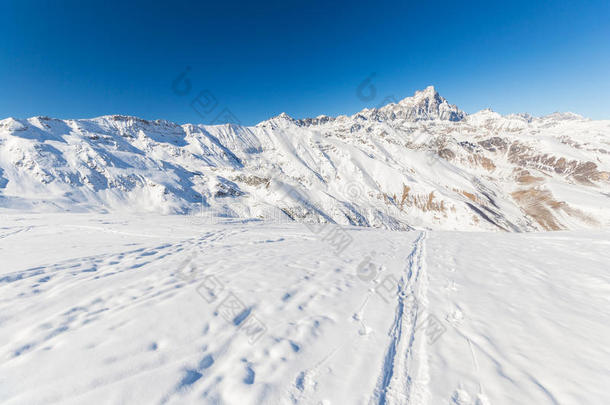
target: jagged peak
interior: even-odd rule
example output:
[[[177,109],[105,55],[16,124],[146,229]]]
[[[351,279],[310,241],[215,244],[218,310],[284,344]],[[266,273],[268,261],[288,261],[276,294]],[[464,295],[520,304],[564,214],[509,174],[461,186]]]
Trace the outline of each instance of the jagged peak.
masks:
[[[433,101],[438,104],[447,103],[446,99],[440,95],[434,86],[431,85],[422,90],[416,90],[413,96],[407,97],[403,99],[398,102],[399,105],[407,106],[411,106],[415,104],[419,104],[426,101],[430,102]]]
[[[297,120],[296,120],[286,113],[282,111],[282,113],[267,120],[263,121],[256,125],[258,127],[269,127],[274,128],[285,127],[294,124],[298,124]]]
[[[392,119],[405,119],[410,121],[429,120],[439,120],[460,121],[467,115],[456,106],[448,103],[446,99],[439,94],[434,86],[430,85],[424,89],[416,91],[413,96],[404,98],[396,104],[390,103],[380,108],[379,111],[387,115]]]
[[[293,119],[292,117],[285,112],[283,112],[281,113],[275,117],[274,118],[286,120],[288,120],[292,121]]]
[[[433,85],[428,85],[425,89],[416,91],[414,97],[428,97],[426,98],[435,97],[439,95],[439,94]]]

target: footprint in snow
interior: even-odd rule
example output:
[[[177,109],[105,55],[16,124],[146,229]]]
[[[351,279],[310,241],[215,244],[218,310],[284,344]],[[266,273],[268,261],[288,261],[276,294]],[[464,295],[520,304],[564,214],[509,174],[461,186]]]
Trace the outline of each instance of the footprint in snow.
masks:
[[[253,369],[249,366],[250,365],[246,366],[246,375],[243,381],[246,384],[251,385],[254,383],[255,379],[255,373]]]
[[[469,394],[465,390],[461,389],[456,389],[453,394],[451,398],[453,404],[458,405],[472,405],[472,400]]]
[[[178,385],[178,390],[186,389],[187,388],[192,385],[202,377],[202,374],[195,370],[189,369],[187,369],[185,375],[182,379]]]
[[[199,365],[199,369],[201,370],[206,369],[210,367],[214,364],[214,359],[212,355],[208,354],[200,361]]]

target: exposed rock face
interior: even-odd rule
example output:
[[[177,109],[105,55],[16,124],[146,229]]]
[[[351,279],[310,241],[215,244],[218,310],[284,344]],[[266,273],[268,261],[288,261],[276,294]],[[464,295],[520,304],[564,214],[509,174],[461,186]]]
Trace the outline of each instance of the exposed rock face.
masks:
[[[398,104],[401,108],[398,109],[392,108],[392,104],[381,109],[396,112],[396,118],[414,121],[427,120],[458,121],[462,120],[466,115],[463,111],[459,110],[455,105],[450,105],[447,100],[440,96],[433,86],[430,86],[424,90],[416,92],[413,97],[403,99]]]

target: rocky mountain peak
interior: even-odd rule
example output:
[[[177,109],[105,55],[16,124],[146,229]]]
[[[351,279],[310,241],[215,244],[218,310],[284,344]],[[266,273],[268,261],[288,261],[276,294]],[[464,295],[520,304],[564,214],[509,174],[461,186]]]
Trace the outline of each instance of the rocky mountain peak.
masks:
[[[429,86],[422,90],[416,91],[414,95],[403,99],[397,104],[389,104],[381,108],[380,111],[386,114],[390,120],[400,119],[410,121],[436,120],[451,121],[460,121],[467,115],[456,106],[448,103],[446,99],[437,92],[434,86]]]

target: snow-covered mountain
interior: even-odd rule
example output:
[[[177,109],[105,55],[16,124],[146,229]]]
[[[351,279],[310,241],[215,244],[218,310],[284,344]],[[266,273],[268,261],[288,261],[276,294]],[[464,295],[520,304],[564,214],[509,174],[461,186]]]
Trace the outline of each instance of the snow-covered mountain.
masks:
[[[209,219],[216,216],[271,219],[278,221],[328,222],[399,229],[411,228],[524,231],[607,227],[610,223],[610,121],[593,121],[571,113],[557,113],[540,118],[521,113],[503,116],[488,109],[469,115],[440,96],[432,86],[402,101],[374,109],[366,109],[351,116],[293,119],[285,113],[251,127],[231,125],[180,125],[162,120],[150,121],[124,116],[107,116],[91,119],[69,120],[35,117],[24,120],[9,118],[0,121],[0,207],[41,211],[123,211],[202,214]]]

